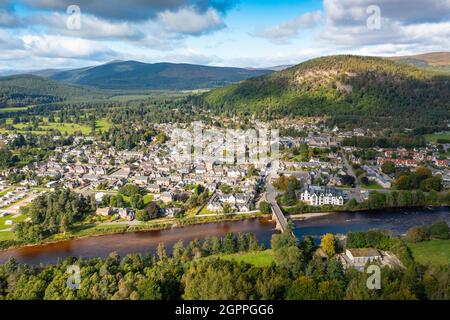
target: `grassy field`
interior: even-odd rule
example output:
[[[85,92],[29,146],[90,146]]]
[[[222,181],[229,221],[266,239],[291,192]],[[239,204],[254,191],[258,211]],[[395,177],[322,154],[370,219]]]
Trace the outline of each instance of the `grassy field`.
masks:
[[[145,206],[146,205],[152,201],[153,201],[154,197],[152,194],[147,194],[143,196],[143,201]]]
[[[26,219],[26,216],[22,214],[15,218],[14,218],[10,215],[3,217],[0,218],[0,230],[8,229],[13,227],[14,223],[20,222]],[[4,223],[8,220],[10,220],[14,221],[13,225],[7,225]]]
[[[207,210],[207,206],[204,206],[200,212],[197,214],[204,215],[217,214],[221,213],[220,211],[216,212],[217,211],[212,211],[208,209]]]
[[[429,264],[438,265],[445,265],[450,263],[450,240],[432,240],[416,243],[408,243],[408,246],[410,249],[416,262],[425,265]]]
[[[448,131],[444,132],[441,132],[430,134],[425,135],[425,140],[428,142],[436,143],[438,139],[445,139],[450,140],[450,132]]]
[[[0,241],[12,240],[14,239],[14,235],[12,231],[3,231],[1,232],[0,233]]]
[[[143,197],[143,201],[145,206],[146,205],[152,201],[153,201],[154,197],[154,195],[150,194],[146,194]],[[131,197],[123,195],[122,194],[123,199],[126,204],[127,207],[131,207],[131,202],[130,204],[131,198]]]
[[[257,267],[267,267],[271,265],[273,261],[273,254],[271,250],[266,250],[262,251],[253,251],[242,253],[228,254],[224,254],[214,255],[211,257],[217,257],[221,259],[229,260],[233,260],[239,262],[244,262],[253,265]]]
[[[52,130],[57,130],[62,133],[73,134],[80,131],[83,135],[87,135],[91,133],[91,127],[86,125],[82,125],[73,123],[48,123],[44,125],[43,124],[39,126],[39,130],[31,130],[33,131],[23,130],[28,127],[32,125],[29,123],[19,123],[12,126],[20,133],[28,133],[30,132],[34,134],[45,134]],[[106,119],[100,119],[96,121],[96,131],[107,131],[112,126],[110,122]],[[7,119],[6,122],[8,124],[12,124],[12,119]],[[9,131],[4,129],[0,129],[2,133]]]
[[[28,107],[7,107],[5,108],[0,108],[0,113],[14,112],[23,111],[28,109]]]

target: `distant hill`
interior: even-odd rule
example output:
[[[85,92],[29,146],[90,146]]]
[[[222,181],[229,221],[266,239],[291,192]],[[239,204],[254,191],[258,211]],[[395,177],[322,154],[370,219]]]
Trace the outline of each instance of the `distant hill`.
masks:
[[[433,53],[428,53],[410,56],[393,57],[389,57],[391,60],[416,66],[417,67],[425,69],[439,71],[450,72],[450,52],[431,52]]]
[[[33,104],[59,102],[71,97],[97,97],[102,95],[101,93],[93,89],[71,85],[33,75],[16,75],[12,76],[0,77],[0,106],[16,106]]]
[[[341,124],[357,123],[361,125],[373,126],[377,124],[402,127],[411,127],[419,125],[430,125],[448,121],[450,106],[450,77],[434,72],[424,70],[405,64],[394,62],[384,58],[340,55],[313,59],[287,69],[264,76],[250,79],[239,83],[216,89],[204,94],[197,102],[214,111],[227,114],[252,115],[267,119],[296,115],[303,116],[328,116]]]
[[[187,64],[159,63],[151,64],[134,61],[114,61],[98,66],[88,67],[60,72],[50,75],[51,79],[73,84],[90,86],[102,89],[137,90],[147,89],[158,90],[187,90],[218,87],[232,83],[238,82],[252,77],[264,75],[273,72],[270,70],[252,70],[239,68],[221,67],[215,67]]]

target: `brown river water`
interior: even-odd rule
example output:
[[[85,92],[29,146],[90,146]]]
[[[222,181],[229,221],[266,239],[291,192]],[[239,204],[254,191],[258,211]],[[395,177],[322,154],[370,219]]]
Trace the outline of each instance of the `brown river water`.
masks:
[[[255,218],[255,219],[195,225],[164,230],[127,233],[81,238],[40,245],[23,247],[0,251],[0,263],[5,263],[11,256],[18,262],[29,264],[52,263],[68,257],[81,257],[85,258],[104,257],[115,251],[121,256],[131,253],[154,253],[159,243],[164,243],[169,254],[174,243],[181,239],[186,244],[192,240],[205,238],[209,236],[223,236],[229,232],[235,233],[244,232],[254,233],[259,241],[269,247],[271,237],[275,230],[275,223],[265,218]],[[395,235],[402,234],[413,226],[422,225],[429,225],[438,220],[443,220],[450,224],[450,209],[446,207],[434,208],[410,209],[391,211],[363,212],[348,213],[344,212],[294,222],[294,233],[299,239],[305,236],[312,236],[317,244],[322,235],[329,232],[345,234],[351,231],[364,231],[372,229],[389,230]]]
[[[227,233],[232,232],[232,233],[247,232],[254,233],[259,241],[268,245],[276,224],[265,218],[256,218],[247,220],[213,223],[194,225],[163,230],[148,231],[124,233],[89,237],[62,241],[39,245],[22,247],[0,251],[0,263],[5,263],[11,256],[18,262],[29,264],[52,263],[67,257],[81,257],[86,258],[101,257],[105,257],[112,252],[116,252],[121,256],[131,253],[143,253],[154,252],[159,243],[163,243],[169,253],[172,247],[178,240],[182,240],[186,244],[190,241],[196,239],[202,239],[211,236],[223,236]]]

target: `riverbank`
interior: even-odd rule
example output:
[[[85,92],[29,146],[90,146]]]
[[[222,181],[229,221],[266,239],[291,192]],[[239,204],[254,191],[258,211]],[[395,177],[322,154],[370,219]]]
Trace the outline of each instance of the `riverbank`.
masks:
[[[160,219],[155,222],[135,224],[111,223],[103,223],[84,225],[75,225],[70,231],[63,234],[56,234],[38,242],[28,243],[21,242],[17,240],[8,240],[0,241],[0,252],[17,248],[38,246],[46,244],[53,244],[64,241],[111,235],[138,232],[159,231],[177,228],[182,228],[190,226],[214,223],[235,221],[259,218],[270,218],[270,215],[263,214],[259,212],[251,212],[244,214],[218,215],[204,215],[181,219]]]
[[[248,233],[254,234],[261,245],[270,246],[270,239],[275,230],[275,224],[267,215],[256,218],[191,225],[187,227],[175,227],[170,229],[119,233],[107,235],[86,237],[60,241],[30,246],[26,246],[0,251],[0,263],[6,263],[10,258],[14,258],[16,262],[32,265],[55,263],[69,257],[89,259],[94,258],[107,258],[111,252],[116,252],[120,257],[132,253],[138,253],[147,254],[156,252],[159,244],[163,243],[169,255],[173,247],[180,239],[185,245],[195,240],[199,240],[211,237],[224,237],[229,233],[239,234]]]
[[[319,212],[309,213],[295,214],[286,216],[287,219],[298,220],[302,221],[307,219],[324,216],[340,213],[337,211],[328,211],[326,212]]]

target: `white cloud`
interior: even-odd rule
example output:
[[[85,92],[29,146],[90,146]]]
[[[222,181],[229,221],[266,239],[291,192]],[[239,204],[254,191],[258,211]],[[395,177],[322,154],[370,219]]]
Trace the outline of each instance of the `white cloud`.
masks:
[[[80,30],[67,28],[67,22],[68,16],[64,14],[54,12],[50,14],[38,14],[28,18],[28,23],[31,25],[40,25],[46,27],[46,34],[53,34],[90,39],[119,39],[123,40],[128,39],[132,40],[133,39],[143,38],[144,34],[139,30],[137,25],[126,22],[113,22],[102,19],[95,16],[84,14],[80,16]]]
[[[254,35],[260,37],[265,38],[274,43],[279,44],[288,44],[292,38],[298,35],[299,31],[303,28],[311,28],[315,27],[322,17],[322,13],[318,11],[306,13],[294,19],[287,22],[264,30],[260,32],[255,32]]]
[[[21,49],[23,48],[23,44],[22,40],[12,36],[10,33],[4,30],[0,29],[0,52],[4,50],[15,49]]]
[[[27,50],[36,56],[66,58],[90,59],[99,58],[114,58],[114,53],[108,47],[96,41],[59,36],[41,35],[26,35],[22,37],[24,45],[24,49]]]
[[[183,34],[192,35],[199,35],[220,29],[225,27],[225,24],[216,10],[209,8],[205,13],[198,12],[192,7],[187,7],[174,11],[166,11],[159,13],[157,19],[167,31]]]
[[[327,46],[350,51],[362,51],[383,54],[382,48],[386,48],[385,54],[393,54],[392,49],[405,50],[414,50],[419,53],[431,48],[448,48],[450,39],[450,0],[429,0],[425,1],[415,0],[378,0],[376,4],[380,10],[380,29],[367,28],[367,19],[373,13],[367,13],[367,8],[375,3],[371,0],[324,0],[324,10],[327,22],[325,27],[317,34],[319,42],[324,42]]]

